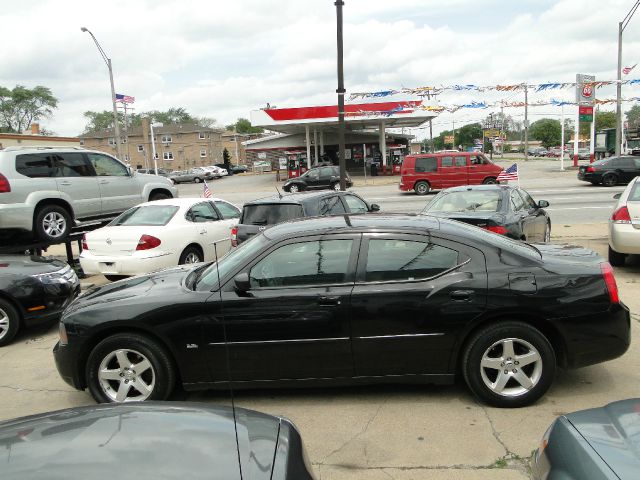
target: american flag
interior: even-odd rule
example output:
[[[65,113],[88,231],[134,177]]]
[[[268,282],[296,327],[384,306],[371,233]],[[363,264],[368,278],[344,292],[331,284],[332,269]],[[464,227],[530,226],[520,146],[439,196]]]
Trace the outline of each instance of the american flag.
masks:
[[[513,164],[513,165],[506,169],[501,171],[497,178],[498,183],[499,182],[505,180],[505,181],[512,180],[518,180],[518,168],[516,163]]]
[[[203,194],[204,198],[211,198],[212,196],[212,194],[205,180],[203,188]]]
[[[624,67],[623,70],[622,69],[624,75],[628,75],[635,67],[638,64],[636,64],[630,67]]]
[[[122,94],[115,94],[116,100],[116,102],[125,103],[134,103],[135,101],[135,97]]]

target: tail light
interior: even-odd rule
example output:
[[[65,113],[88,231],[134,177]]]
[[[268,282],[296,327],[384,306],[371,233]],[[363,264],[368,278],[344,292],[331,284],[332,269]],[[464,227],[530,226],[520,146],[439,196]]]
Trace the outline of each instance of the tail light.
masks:
[[[505,235],[508,233],[508,229],[506,227],[502,226],[485,226],[481,228],[483,228],[494,233]]]
[[[0,173],[0,193],[7,193],[11,192],[11,188],[10,184],[8,180],[4,175]]]
[[[600,266],[611,303],[615,304],[619,303],[619,295],[616,281],[613,273],[613,269],[611,265],[607,262],[603,262]]]
[[[136,249],[137,251],[146,250],[152,249],[157,247],[161,244],[161,240],[153,236],[147,235],[145,234],[140,237]]]
[[[588,166],[585,171],[588,173],[592,173],[595,172],[595,168],[591,166]]]
[[[627,206],[623,206],[616,210],[612,215],[611,219],[614,223],[621,224],[630,224],[631,220],[629,212]]]
[[[238,244],[237,239],[238,226],[233,226],[231,230],[231,246],[233,247],[237,247]]]
[[[84,233],[82,239],[82,250],[89,250],[86,235],[86,233]]]

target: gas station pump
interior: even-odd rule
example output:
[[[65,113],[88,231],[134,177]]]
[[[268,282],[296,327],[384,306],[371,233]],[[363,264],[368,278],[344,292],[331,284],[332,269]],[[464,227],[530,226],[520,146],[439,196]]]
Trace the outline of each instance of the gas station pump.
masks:
[[[307,171],[306,154],[307,153],[295,151],[285,152],[287,157],[287,161],[288,179],[295,178],[300,176]]]

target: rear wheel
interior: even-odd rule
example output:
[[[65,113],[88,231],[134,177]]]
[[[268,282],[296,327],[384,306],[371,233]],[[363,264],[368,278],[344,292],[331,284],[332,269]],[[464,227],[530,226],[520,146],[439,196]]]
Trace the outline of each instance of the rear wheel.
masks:
[[[625,264],[626,254],[617,252],[610,247],[609,245],[608,250],[608,260],[611,265],[617,267],[622,266]]]
[[[202,252],[197,248],[193,246],[189,246],[183,251],[180,257],[179,262],[180,265],[186,264],[199,263],[204,260]]]
[[[337,182],[332,185],[332,188],[337,191],[340,191],[340,184],[341,183]]]
[[[0,347],[7,345],[11,342],[19,330],[20,320],[20,316],[14,306],[4,299],[0,299]]]
[[[149,200],[150,201],[154,201],[168,199],[172,198],[172,196],[166,193],[162,192],[155,192],[150,195]]]
[[[35,215],[34,224],[34,228],[37,235],[40,239],[51,242],[61,240],[67,237],[71,229],[71,218],[68,211],[64,208],[58,205],[47,205],[38,209]]]
[[[610,173],[606,175],[602,178],[602,182],[603,186],[610,187],[616,186],[618,182],[617,176],[615,174]]]
[[[487,404],[498,407],[522,407],[533,403],[543,396],[550,386],[555,375],[556,363],[555,353],[550,343],[540,331],[530,325],[520,322],[510,321],[489,326],[474,335],[465,348],[462,363],[462,369],[466,383],[475,395]]]
[[[497,179],[494,177],[488,177],[483,180],[483,184],[495,184],[497,183]]]
[[[424,195],[428,194],[430,190],[430,186],[428,182],[422,181],[415,183],[414,190],[417,195]]]
[[[198,177],[195,177],[194,179],[194,183],[200,183],[201,181],[202,180]]]

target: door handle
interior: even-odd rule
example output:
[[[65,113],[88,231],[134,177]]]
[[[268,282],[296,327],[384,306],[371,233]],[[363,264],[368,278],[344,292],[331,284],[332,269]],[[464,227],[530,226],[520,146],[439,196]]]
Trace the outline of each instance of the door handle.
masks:
[[[202,235],[207,233],[206,229],[202,229],[199,233]]]
[[[452,291],[450,294],[450,298],[455,301],[469,301],[472,295],[473,295],[473,291],[471,290],[455,290],[457,291]]]
[[[318,304],[321,306],[336,306],[341,304],[340,296],[321,296],[318,300]]]
[[[107,184],[110,182],[107,180],[100,180],[99,183],[102,184]]]
[[[59,183],[64,186],[68,186],[72,185],[72,183],[67,181],[63,181]]]

